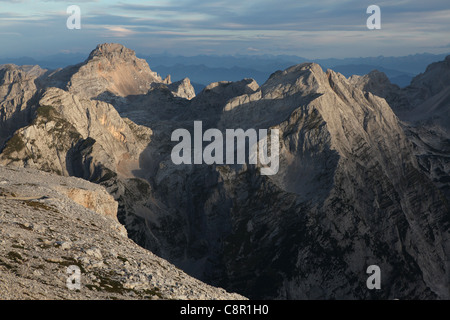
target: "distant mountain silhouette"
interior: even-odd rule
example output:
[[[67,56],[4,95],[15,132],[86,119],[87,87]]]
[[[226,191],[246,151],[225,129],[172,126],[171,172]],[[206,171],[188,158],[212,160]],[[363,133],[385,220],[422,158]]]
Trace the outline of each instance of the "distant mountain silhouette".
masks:
[[[224,56],[212,55],[182,56],[137,54],[152,65],[154,70],[163,76],[170,74],[173,81],[177,81],[189,76],[197,93],[210,83],[224,80],[235,81],[245,78],[253,78],[260,84],[264,83],[269,76],[277,70],[283,70],[292,65],[307,62],[314,62],[321,65],[323,69],[332,69],[341,73],[348,77],[352,75],[364,75],[375,69],[386,73],[391,82],[402,87],[409,85],[412,78],[420,73],[424,72],[429,64],[445,59],[446,54],[435,55],[427,53],[396,57],[365,57],[339,59],[335,58],[325,59],[310,59],[302,57],[289,55],[246,55]],[[44,68],[51,69],[61,68],[78,63],[86,59],[87,54],[78,53],[58,54],[40,58],[25,57],[13,58],[0,58],[0,64],[11,63],[19,65],[39,65]]]

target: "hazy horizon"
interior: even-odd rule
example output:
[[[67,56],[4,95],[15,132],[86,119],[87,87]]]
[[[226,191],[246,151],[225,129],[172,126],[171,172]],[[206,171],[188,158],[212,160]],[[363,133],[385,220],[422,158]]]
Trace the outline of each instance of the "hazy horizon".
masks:
[[[202,54],[189,56],[180,54],[161,53],[156,54],[136,52],[136,56],[147,60],[152,70],[165,77],[170,74],[172,80],[177,81],[188,77],[194,83],[195,91],[200,92],[207,84],[219,81],[238,81],[245,78],[255,79],[259,83],[264,83],[272,73],[278,70],[283,70],[291,66],[306,62],[316,62],[324,69],[331,69],[342,74],[347,77],[354,75],[364,75],[374,70],[384,72],[391,82],[402,87],[409,85],[413,77],[425,71],[429,64],[443,60],[448,53],[440,54],[423,53],[419,54],[410,54],[406,56],[388,57],[383,56],[373,57],[356,57],[319,59],[302,57],[294,55],[250,54]],[[25,55],[20,55],[16,57],[0,57],[0,64],[31,65],[37,65],[46,69],[55,69],[78,64],[86,60],[94,47],[83,53],[56,53],[39,57],[32,57]]]
[[[188,58],[205,56],[208,57],[250,57],[267,58],[288,57],[292,57],[313,60],[327,60],[334,59],[338,60],[355,59],[380,58],[399,58],[413,56],[420,56],[431,55],[435,56],[446,55],[450,55],[450,50],[439,53],[421,52],[399,55],[387,55],[349,56],[338,58],[334,56],[329,56],[321,58],[315,57],[303,56],[292,54],[279,54],[257,53],[252,53],[244,54],[240,53],[230,54],[200,53],[187,55],[174,53],[164,52],[157,53],[153,52],[142,52],[136,51],[136,56],[174,57],[179,57]],[[25,53],[21,54],[16,54],[15,56],[9,55],[0,55],[0,58],[4,59],[9,58],[31,58],[37,60],[58,55],[65,56],[87,56],[97,47],[95,46],[86,51],[72,52],[49,52],[48,54],[38,55],[30,55]],[[111,43],[115,43],[124,44],[118,40],[117,42],[108,42]],[[134,50],[133,47],[129,47],[125,45],[128,48]],[[96,45],[102,44],[101,42]],[[107,41],[102,43],[108,43]]]

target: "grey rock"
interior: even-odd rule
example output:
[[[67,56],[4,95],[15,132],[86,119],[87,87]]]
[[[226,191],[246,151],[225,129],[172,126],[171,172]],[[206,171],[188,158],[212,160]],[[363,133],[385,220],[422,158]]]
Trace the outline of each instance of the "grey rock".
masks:
[[[14,132],[14,131],[27,124],[30,119],[35,108],[35,99],[36,93],[39,87],[36,83],[37,79],[47,71],[36,66],[18,66],[9,64],[7,65],[0,65],[0,150],[5,142]]]
[[[195,90],[193,86],[191,84],[189,78],[185,78],[181,80],[172,84],[168,85],[169,90],[172,92],[175,97],[179,97],[184,98],[190,100],[195,97]]]
[[[350,79],[357,86],[364,90],[385,98],[400,119],[405,132],[412,144],[414,152],[420,167],[443,193],[449,202],[450,200],[450,156],[450,76],[450,58],[448,57],[443,61],[431,64],[424,73],[416,76],[408,87],[401,89],[389,82],[384,74],[377,72],[373,72],[363,77],[354,77]]]
[[[58,190],[80,188],[96,190],[102,187],[79,179],[59,176],[29,169],[16,169],[0,166],[0,176],[17,182],[10,187],[12,192],[33,193],[37,184],[49,197],[44,200],[29,202],[0,199],[0,212],[8,211],[0,220],[0,236],[2,245],[0,249],[0,285],[1,299],[59,299],[103,299],[175,299],[246,299],[240,295],[228,293],[192,278],[172,266],[167,262],[137,245],[125,236],[119,236],[113,225],[122,228],[119,223],[74,202]],[[68,277],[67,268],[70,264],[81,268],[81,289],[73,292],[65,285]],[[35,231],[33,227],[38,225],[47,225],[50,232],[44,235]],[[177,279],[181,285],[172,291],[166,283],[172,283],[172,279]],[[124,279],[119,272],[123,267],[123,260],[130,261],[124,271],[128,276]],[[151,274],[144,272],[137,266],[136,261],[147,268]],[[70,238],[75,241],[58,240],[54,242],[51,237],[58,239]],[[115,252],[117,256],[113,257],[101,253]],[[29,250],[37,244],[40,250]],[[86,249],[80,243],[87,243]],[[16,234],[8,238],[7,234]]]

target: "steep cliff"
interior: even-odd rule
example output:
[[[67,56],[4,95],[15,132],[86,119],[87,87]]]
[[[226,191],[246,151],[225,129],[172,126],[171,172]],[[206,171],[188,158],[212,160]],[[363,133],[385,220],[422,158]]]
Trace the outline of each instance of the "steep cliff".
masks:
[[[38,88],[37,82],[39,77],[47,72],[37,66],[18,66],[9,64],[0,66],[0,149],[13,132],[19,128],[27,124],[30,119],[35,108],[35,98]]]
[[[414,151],[421,168],[440,189],[445,195],[450,202],[450,103],[450,55],[443,61],[434,63],[429,66],[424,73],[416,76],[408,87],[401,89],[389,82],[384,74],[374,72],[362,77],[354,77],[350,79],[355,86],[379,96],[385,98],[401,120],[406,134],[413,145]]]

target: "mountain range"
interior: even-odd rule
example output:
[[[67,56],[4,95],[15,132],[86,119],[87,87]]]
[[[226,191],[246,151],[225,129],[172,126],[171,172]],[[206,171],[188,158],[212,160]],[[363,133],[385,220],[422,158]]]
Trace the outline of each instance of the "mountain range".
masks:
[[[101,44],[82,62],[54,70],[33,66],[4,65],[0,67],[0,165],[17,169],[32,168],[66,177],[77,177],[101,185],[118,203],[117,219],[126,228],[129,239],[198,279],[253,299],[449,299],[450,257],[450,136],[449,127],[450,57],[431,64],[404,87],[393,84],[381,70],[350,76],[323,67],[325,62],[295,63],[272,73],[262,81],[243,76],[237,81],[208,82],[200,92],[193,87],[191,79],[157,74],[146,62],[158,64],[155,58],[137,59],[135,52],[119,44]],[[278,129],[280,133],[279,172],[272,176],[261,175],[261,164],[175,165],[171,160],[172,132],[181,127],[193,132],[194,121],[202,121],[204,129]],[[369,265],[378,265],[382,273],[381,290],[369,290],[366,285]],[[416,74],[421,67],[406,69],[398,63],[397,76]],[[387,70],[395,64],[395,59],[379,58]],[[351,70],[358,70],[360,61],[346,61]],[[370,59],[364,62],[371,66],[379,65]],[[410,62],[421,57],[409,56]],[[246,73],[245,68],[233,71]]]
[[[283,70],[293,65],[305,62],[316,62],[324,68],[330,68],[348,77],[352,75],[364,75],[374,70],[382,71],[387,75],[391,82],[402,87],[409,85],[413,77],[425,71],[426,67],[430,64],[444,59],[446,55],[441,53],[437,55],[425,53],[399,57],[383,57],[385,56],[363,58],[327,59],[310,59],[298,56],[286,55],[252,55],[220,56],[216,55],[176,56],[165,54],[150,55],[143,53],[137,55],[151,64],[153,70],[163,75],[171,75],[173,80],[180,80],[187,77],[191,80],[197,94],[210,83],[221,81],[238,81],[246,77],[255,79],[259,83],[264,83],[272,72],[279,69]],[[55,69],[75,64],[85,59],[85,54],[77,53],[60,53],[54,55],[37,58],[26,57],[6,58],[0,58],[0,63],[13,63],[19,65],[38,65],[47,69]]]

